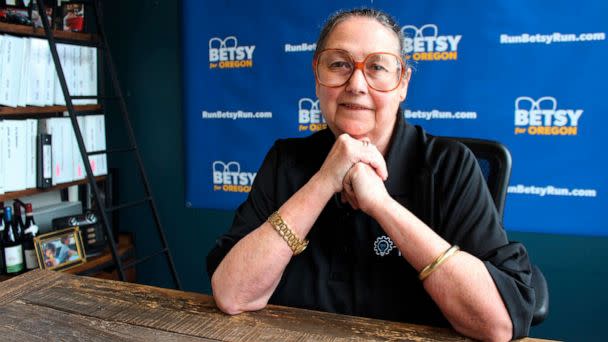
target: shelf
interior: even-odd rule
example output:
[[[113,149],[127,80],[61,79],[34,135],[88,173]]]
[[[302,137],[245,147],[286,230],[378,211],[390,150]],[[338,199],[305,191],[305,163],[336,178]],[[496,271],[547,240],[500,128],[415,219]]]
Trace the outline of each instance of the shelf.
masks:
[[[40,37],[47,37],[43,28],[33,28],[32,26],[24,25],[11,24],[5,23],[0,22],[0,33],[5,33],[21,35]],[[96,43],[98,40],[96,35],[86,33],[63,31],[57,30],[53,30],[53,34],[56,39],[66,41],[72,41],[85,42]]]
[[[50,115],[60,113],[67,111],[67,106],[48,106],[42,107],[28,106],[26,107],[0,107],[0,117],[30,117],[33,115],[43,114]],[[102,106],[98,104],[92,105],[78,105],[74,106],[75,112],[93,112],[102,110]]]
[[[104,269],[115,266],[110,250],[107,246],[101,255],[95,257],[87,258],[87,262],[81,265],[69,269],[64,272],[68,273],[91,276],[97,277],[98,273],[100,277],[105,278],[111,277],[112,272],[105,272]],[[132,234],[119,234],[119,242],[117,245],[117,250],[118,254],[123,262],[134,257],[135,253]],[[127,280],[134,281],[134,279],[132,280],[127,277]],[[115,279],[119,279],[117,274]]]
[[[83,264],[64,271],[67,273],[90,276],[100,278],[118,280],[119,278],[115,270],[107,271],[105,269],[113,266],[114,264],[111,253],[107,247],[101,255],[87,259],[87,262]],[[123,261],[133,258],[135,252],[132,234],[123,233],[119,235],[119,242],[117,246],[119,255]],[[125,271],[126,281],[135,282],[135,268],[131,268]],[[0,282],[11,278],[14,276],[0,275]]]
[[[24,190],[20,191],[10,192],[0,195],[0,202],[11,200],[22,197],[35,195],[41,193],[52,191],[61,190],[69,187],[75,185],[79,185],[88,183],[87,178],[81,180],[70,182],[58,184],[49,188],[45,189],[40,189],[36,188]],[[105,180],[106,176],[95,176],[96,181],[101,181]]]

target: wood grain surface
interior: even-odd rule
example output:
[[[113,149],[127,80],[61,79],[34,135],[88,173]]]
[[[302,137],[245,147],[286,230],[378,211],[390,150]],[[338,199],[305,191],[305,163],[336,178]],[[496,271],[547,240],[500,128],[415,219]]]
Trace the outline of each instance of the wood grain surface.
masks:
[[[4,333],[3,340],[12,341],[185,341],[469,341],[452,330],[349,316],[270,305],[264,310],[232,316],[227,315],[217,310],[212,297],[200,294],[109,280],[85,277],[50,271],[36,270],[0,283],[0,328]],[[524,341],[541,341],[529,338]]]

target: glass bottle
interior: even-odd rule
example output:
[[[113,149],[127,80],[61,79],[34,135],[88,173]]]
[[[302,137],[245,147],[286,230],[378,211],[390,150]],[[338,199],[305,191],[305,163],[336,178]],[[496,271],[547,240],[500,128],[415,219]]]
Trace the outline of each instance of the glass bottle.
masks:
[[[24,271],[23,250],[20,236],[17,233],[16,224],[12,214],[12,208],[9,206],[5,206],[5,214],[4,221],[5,227],[3,236],[4,238],[4,250],[5,270],[7,275],[16,275]]]
[[[14,225],[18,239],[22,239],[23,235],[24,225],[23,219],[22,217],[21,206],[19,202],[15,201],[14,203],[13,201],[13,209]]]
[[[38,227],[34,221],[32,205],[31,203],[26,203],[26,218],[24,226],[23,237],[23,245],[25,260],[25,265],[27,270],[35,269],[39,267],[35,249],[34,238],[38,233]]]

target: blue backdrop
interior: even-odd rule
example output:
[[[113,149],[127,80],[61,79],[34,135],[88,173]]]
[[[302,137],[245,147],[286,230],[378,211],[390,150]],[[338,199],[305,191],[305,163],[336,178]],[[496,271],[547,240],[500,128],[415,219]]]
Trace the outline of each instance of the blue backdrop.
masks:
[[[608,3],[602,0],[579,0],[574,7],[571,1],[532,2],[523,0],[486,2],[482,1],[328,1],[312,0],[304,2],[250,1],[209,1],[183,0],[183,36],[186,169],[186,207],[234,209],[244,200],[265,154],[277,138],[304,136],[324,127],[315,93],[311,63],[317,37],[324,20],[336,10],[363,6],[383,9],[395,16],[406,34],[405,49],[415,69],[406,101],[402,105],[406,119],[436,135],[477,137],[501,141],[510,149],[513,159],[513,168],[505,212],[505,227],[509,230],[594,235],[608,235],[608,226],[601,212],[607,209],[605,169],[608,165],[608,158],[600,142],[608,122],[604,83],[608,75],[605,64],[608,59]]]

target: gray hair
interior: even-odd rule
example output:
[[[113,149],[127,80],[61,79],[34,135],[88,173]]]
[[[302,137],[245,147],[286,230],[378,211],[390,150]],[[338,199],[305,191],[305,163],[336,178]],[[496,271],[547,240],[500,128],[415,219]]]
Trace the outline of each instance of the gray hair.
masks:
[[[326,42],[330,34],[338,24],[352,17],[361,17],[373,19],[375,20],[393,32],[394,32],[398,39],[399,43],[399,50],[402,58],[407,67],[410,67],[410,63],[407,60],[404,51],[404,35],[400,26],[392,16],[381,10],[369,8],[356,8],[358,9],[345,10],[341,10],[331,15],[325,23],[318,38],[314,55],[315,57],[325,48]]]

